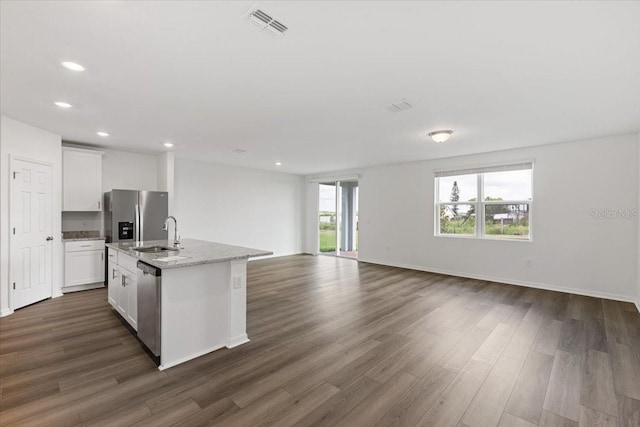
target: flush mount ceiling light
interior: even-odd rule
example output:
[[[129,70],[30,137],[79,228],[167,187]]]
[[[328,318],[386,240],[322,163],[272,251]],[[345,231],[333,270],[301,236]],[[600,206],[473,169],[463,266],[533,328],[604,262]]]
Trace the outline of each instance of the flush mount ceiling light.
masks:
[[[260,28],[264,31],[274,36],[282,36],[289,28],[280,19],[276,19],[258,8],[254,7],[245,15],[245,19]]]
[[[79,64],[73,62],[67,61],[65,61],[61,63],[61,65],[70,70],[78,72],[82,72],[85,71],[85,67]]]
[[[169,142],[165,142],[164,145],[164,146],[169,148],[173,147],[174,144]]]
[[[103,131],[100,131],[96,132],[96,134],[102,137],[108,137],[109,135],[109,133]]]
[[[283,164],[280,162],[275,162],[276,167],[277,166],[281,166]]]
[[[447,141],[450,137],[453,132],[452,130],[438,130],[436,131],[431,132],[427,135],[432,139],[433,142],[439,143],[443,143]]]
[[[61,108],[71,108],[72,106],[72,105],[66,102],[61,101],[57,101],[53,104]]]

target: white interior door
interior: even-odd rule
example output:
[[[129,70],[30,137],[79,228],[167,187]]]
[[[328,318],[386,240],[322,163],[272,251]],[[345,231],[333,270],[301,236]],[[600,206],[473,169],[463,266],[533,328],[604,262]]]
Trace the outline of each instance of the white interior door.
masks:
[[[13,159],[12,164],[11,217],[10,265],[11,271],[11,309],[17,309],[52,296],[53,223],[52,218],[52,166],[23,160]]]

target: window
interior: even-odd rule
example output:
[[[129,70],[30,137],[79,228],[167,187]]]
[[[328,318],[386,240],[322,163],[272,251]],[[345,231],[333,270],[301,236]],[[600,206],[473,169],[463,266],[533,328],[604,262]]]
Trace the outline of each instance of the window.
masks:
[[[439,236],[458,236],[518,240],[531,240],[530,222],[532,203],[532,178],[533,164],[529,162],[510,165],[436,172],[435,177],[435,203],[436,211],[435,234]]]

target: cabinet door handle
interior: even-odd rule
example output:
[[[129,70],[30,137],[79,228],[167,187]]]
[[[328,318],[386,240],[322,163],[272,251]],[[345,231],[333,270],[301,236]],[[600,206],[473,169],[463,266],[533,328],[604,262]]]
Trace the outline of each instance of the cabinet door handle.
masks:
[[[101,203],[102,202],[98,201],[98,210],[102,209],[101,208]]]
[[[104,253],[101,253],[101,260],[104,261]]]

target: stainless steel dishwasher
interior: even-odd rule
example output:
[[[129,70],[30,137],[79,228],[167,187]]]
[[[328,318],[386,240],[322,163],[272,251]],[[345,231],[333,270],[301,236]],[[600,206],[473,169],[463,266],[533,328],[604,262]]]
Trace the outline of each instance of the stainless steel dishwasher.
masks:
[[[161,269],[139,261],[137,262],[138,278],[137,283],[138,329],[137,333],[139,338],[155,356],[160,356],[161,335],[160,334],[160,321],[161,309],[160,305],[161,297]]]

